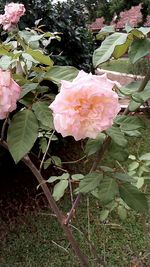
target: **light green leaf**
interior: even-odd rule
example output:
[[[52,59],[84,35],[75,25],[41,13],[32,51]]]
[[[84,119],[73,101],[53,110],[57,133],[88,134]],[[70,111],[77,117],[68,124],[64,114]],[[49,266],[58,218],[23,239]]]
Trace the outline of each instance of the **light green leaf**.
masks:
[[[104,204],[106,204],[112,201],[118,193],[118,186],[114,179],[113,179],[109,177],[103,177],[105,178],[101,181],[100,186],[93,191],[92,190],[92,194],[96,197]]]
[[[124,135],[124,133],[122,133],[119,127],[115,127],[113,126],[107,130],[106,131],[107,134],[111,137],[114,142],[120,146],[125,147],[127,145],[127,141]]]
[[[139,103],[133,100],[131,100],[129,104],[129,109],[130,111],[134,111],[138,109],[141,105],[141,103]]]
[[[72,180],[77,181],[82,180],[84,177],[84,175],[80,174],[74,174],[71,176]]]
[[[109,210],[107,209],[105,209],[101,211],[100,214],[100,221],[102,221],[102,222],[106,220],[109,214]]]
[[[12,62],[12,58],[9,56],[5,55],[1,57],[0,60],[0,68],[4,69],[2,70],[7,70],[11,64]]]
[[[134,186],[129,183],[125,182],[127,183],[119,184],[119,190],[121,198],[124,200],[127,205],[133,209],[138,212],[147,213],[148,211],[148,203],[145,194],[141,192]]]
[[[132,42],[132,38],[127,38],[125,42],[123,44],[117,45],[116,46],[113,53],[113,57],[116,59],[117,59],[124,55],[127,51]]]
[[[52,67],[54,63],[50,57],[43,54],[43,52],[39,50],[33,50],[30,48],[29,47],[26,51],[26,53],[27,53],[33,57],[34,59],[40,63],[45,64],[43,65],[47,65],[51,67]]]
[[[121,220],[125,220],[127,217],[127,211],[124,207],[119,205],[118,208],[118,214]]]
[[[136,92],[138,89],[140,85],[140,82],[138,81],[134,82],[132,82],[126,85],[119,88],[119,91],[125,95],[129,96]]]
[[[45,80],[49,80],[57,84],[60,84],[61,80],[73,81],[72,80],[78,75],[79,69],[78,71],[75,67],[67,66],[54,66],[45,74],[44,78]]]
[[[60,158],[56,156],[52,156],[51,159],[52,157],[52,161],[56,166],[60,166],[61,167],[62,166],[61,159]]]
[[[30,151],[34,144],[38,136],[38,126],[39,128],[38,122],[34,114],[31,110],[26,109],[17,113],[13,118],[9,126],[7,139],[9,150],[15,162],[17,163]]]
[[[136,186],[138,189],[142,188],[142,187],[144,184],[144,178],[142,177],[138,177],[138,180]]]
[[[101,173],[91,172],[93,173],[90,173],[84,176],[84,178],[80,181],[79,188],[79,192],[86,193],[90,192],[96,188],[100,183],[103,178],[103,174]]]
[[[42,125],[46,125],[45,126],[49,127],[49,129],[54,129],[53,120],[52,113],[48,106],[48,103],[44,102],[39,102],[41,101],[34,103],[32,106],[32,110],[34,111],[37,118],[42,124]]]
[[[140,134],[142,133],[137,130],[128,131],[124,130],[123,130],[123,131],[127,136],[134,137],[141,137],[142,134]]]
[[[60,181],[64,180],[68,180],[69,178],[69,173],[65,173],[60,176],[51,176],[47,181],[48,183],[52,183],[56,181],[57,180],[62,180]]]
[[[90,139],[87,141],[85,149],[85,153],[89,156],[93,154],[99,150],[102,144],[105,139],[106,135],[102,133],[100,133],[97,137],[96,139]]]
[[[148,161],[146,160],[150,161],[150,153],[146,153],[144,154],[138,158],[140,159],[138,160]]]
[[[140,39],[133,41],[132,45],[131,45],[129,53],[129,57],[130,59],[133,64],[143,57],[149,54],[150,54],[150,40],[148,39],[143,39],[139,40]]]
[[[132,95],[132,99],[137,102],[142,103],[143,103],[150,99],[150,91],[145,90],[147,91],[143,90],[145,91],[135,93]]]
[[[68,186],[68,180],[61,180],[61,181],[57,183],[54,187],[53,194],[53,196],[55,200],[56,201],[60,200],[61,196],[62,198],[65,192],[65,190]]]
[[[94,51],[93,58],[93,64],[95,68],[102,63],[103,63],[110,59],[117,45],[121,45],[125,43],[128,35],[125,33],[113,33],[113,34],[109,36],[104,40],[99,48]]]
[[[130,171],[132,171],[138,168],[139,167],[139,163],[137,161],[133,161],[133,162],[129,164],[128,169]]]
[[[150,27],[141,27],[137,30],[141,31],[144,35],[147,35],[150,31]]]

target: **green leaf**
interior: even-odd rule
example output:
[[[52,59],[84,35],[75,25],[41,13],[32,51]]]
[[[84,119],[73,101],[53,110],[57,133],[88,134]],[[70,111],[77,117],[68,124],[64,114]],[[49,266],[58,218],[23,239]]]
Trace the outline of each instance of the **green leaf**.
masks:
[[[56,166],[60,166],[61,167],[62,166],[61,159],[60,158],[56,156],[52,156],[51,159],[52,157],[52,161]]]
[[[141,31],[144,35],[147,35],[150,31],[150,27],[141,27],[137,30]]]
[[[131,100],[129,104],[129,109],[130,111],[134,111],[138,109],[141,105],[141,103],[139,103],[133,100]]]
[[[125,43],[128,35],[124,33],[114,33],[106,38],[102,43],[100,47],[94,51],[93,58],[93,64],[95,68],[102,63],[103,63],[110,59],[117,45],[121,45]]]
[[[1,57],[0,62],[0,68],[4,69],[2,70],[7,70],[10,66],[12,62],[12,58],[9,56],[5,55]]]
[[[49,158],[45,161],[44,162],[44,166],[43,164],[44,170],[48,168],[51,164],[52,162],[51,158]]]
[[[105,209],[101,211],[100,214],[100,221],[102,221],[102,222],[106,220],[109,214],[109,210],[107,209]]]
[[[17,113],[13,118],[9,126],[7,139],[9,150],[15,162],[17,163],[30,151],[34,144],[38,136],[38,126],[39,128],[38,122],[34,114],[31,110],[26,109]]]
[[[71,176],[72,180],[77,181],[82,180],[84,177],[84,175],[80,174],[74,174]]]
[[[97,137],[96,139],[90,139],[87,141],[85,149],[85,153],[89,156],[93,154],[99,150],[102,144],[105,139],[106,135],[102,133],[100,133]]]
[[[118,206],[118,214],[121,220],[125,220],[127,217],[127,210],[122,206]]]
[[[119,188],[120,196],[125,202],[127,205],[133,209],[138,212],[147,213],[148,211],[148,203],[145,194],[141,192],[134,186],[129,183],[125,182],[127,183],[119,184]]]
[[[46,182],[51,183],[55,182],[55,181],[59,180],[63,181],[61,180],[68,180],[69,178],[69,174],[67,173],[62,174],[64,175],[58,176],[52,176],[47,180],[46,181]]]
[[[127,136],[134,137],[141,137],[142,134],[140,134],[142,133],[137,130],[128,131],[124,130],[123,130],[123,131]]]
[[[120,45],[116,45],[116,46],[113,53],[113,57],[116,59],[117,59],[124,55],[127,51],[132,42],[132,38],[127,38],[125,42],[124,43]]]
[[[137,161],[133,161],[133,162],[129,164],[128,169],[130,171],[132,171],[138,168],[139,167],[139,163]]]
[[[146,153],[144,154],[138,158],[140,159],[138,160],[149,161],[150,161],[150,153]]]
[[[119,127],[115,127],[113,126],[107,130],[106,131],[107,134],[111,137],[114,142],[120,146],[125,147],[127,144],[127,140],[125,138],[124,133],[122,133]]]
[[[129,96],[136,92],[138,89],[140,85],[140,82],[138,81],[134,82],[132,82],[126,85],[119,88],[119,91],[125,95]]]
[[[78,71],[75,67],[67,66],[54,66],[45,74],[44,78],[45,80],[49,80],[57,84],[60,84],[61,80],[73,81],[72,80],[78,75],[79,69]]]
[[[32,105],[32,110],[34,111],[37,118],[42,124],[43,125],[49,127],[49,129],[54,129],[53,120],[52,113],[48,106],[48,103],[44,102],[37,102]]]
[[[139,40],[140,39],[133,41],[132,45],[131,45],[129,53],[129,57],[130,59],[133,64],[143,57],[149,54],[150,54],[150,40],[148,39],[143,39]]]
[[[138,92],[132,95],[132,99],[137,102],[142,103],[143,103],[150,99],[150,91],[145,91],[145,90],[141,92]]]
[[[22,86],[21,97],[19,98],[22,98],[27,94],[32,91],[36,89],[38,85],[38,83],[27,83]]]
[[[105,178],[101,181],[100,186],[93,191],[92,190],[92,194],[96,197],[104,204],[106,204],[112,201],[118,193],[118,186],[114,179],[113,179],[109,177],[103,177]]]
[[[121,173],[117,172],[112,174],[114,178],[115,178],[121,181],[128,182],[133,182],[134,180],[131,176],[126,173]]]
[[[52,67],[54,63],[50,57],[43,54],[43,52],[39,50],[33,50],[30,48],[29,47],[26,51],[26,53],[27,53],[33,57],[34,59],[40,63],[45,64],[43,65],[47,65],[51,67]]]
[[[110,146],[109,144],[108,152],[110,157],[114,159],[120,161],[118,162],[123,161],[127,160],[129,153],[128,155],[128,151],[127,149],[117,145],[112,141],[111,142]]]
[[[55,200],[56,201],[60,200],[61,196],[62,198],[65,192],[65,190],[68,186],[68,180],[61,180],[61,181],[57,183],[54,187],[53,194],[53,196]]]
[[[115,119],[115,123],[116,123],[121,126],[120,127],[122,131],[131,131],[136,130],[142,128],[146,127],[145,126],[144,119],[143,121],[140,117],[136,116],[135,116],[120,115]]]
[[[39,143],[39,147],[42,151],[43,155],[45,153],[47,146],[47,139],[45,138],[40,138]]]
[[[95,189],[100,183],[103,178],[103,174],[101,173],[91,172],[93,173],[90,173],[84,176],[84,178],[80,181],[79,188],[79,192],[83,193],[87,193]]]

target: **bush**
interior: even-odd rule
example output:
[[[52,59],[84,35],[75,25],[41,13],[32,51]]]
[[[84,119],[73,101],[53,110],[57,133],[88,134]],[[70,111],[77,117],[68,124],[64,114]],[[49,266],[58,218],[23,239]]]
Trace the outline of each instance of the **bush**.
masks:
[[[49,53],[52,53],[52,57],[56,64],[63,65],[71,65],[76,67],[80,69],[84,69],[86,71],[91,71],[92,67],[92,54],[94,50],[94,46],[92,34],[88,29],[86,25],[87,18],[86,17],[86,13],[83,5],[77,2],[74,2],[71,0],[62,3],[52,4],[52,1],[44,0],[33,1],[35,0],[28,1],[23,0],[19,1],[24,4],[26,9],[26,15],[22,18],[19,26],[22,29],[26,27],[35,27],[35,21],[41,19],[40,24],[44,25],[41,29],[45,31],[60,32],[61,41],[59,42],[56,40],[52,40],[51,44],[47,48]],[[0,9],[2,10],[4,5],[3,3],[0,3]],[[11,0],[7,2],[12,2]],[[18,2],[17,0],[13,2]]]

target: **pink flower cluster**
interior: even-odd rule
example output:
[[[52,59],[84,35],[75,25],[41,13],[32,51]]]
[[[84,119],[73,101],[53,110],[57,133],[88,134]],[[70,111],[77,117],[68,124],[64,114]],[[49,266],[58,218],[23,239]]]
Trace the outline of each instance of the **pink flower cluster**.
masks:
[[[77,140],[83,139],[87,137],[96,138],[98,134],[104,130],[108,129],[113,124],[113,120],[116,116],[120,110],[120,106],[118,102],[118,96],[116,92],[112,90],[116,83],[108,79],[105,74],[100,76],[96,75],[88,74],[81,70],[78,75],[72,82],[66,81],[61,81],[61,87],[60,92],[50,106],[53,112],[54,121],[54,125],[57,132],[61,133],[63,137],[71,135]]]
[[[11,112],[16,109],[16,101],[19,99],[21,90],[20,86],[11,78],[11,73],[9,70],[5,71],[4,72],[1,68],[0,70],[0,119],[2,119],[6,118],[7,114],[10,112]]]
[[[113,25],[116,29],[120,29],[125,27],[126,23],[128,23],[133,27],[137,27],[140,22],[142,22],[142,14],[141,12],[142,4],[137,5],[139,6],[135,6],[131,7],[131,9],[121,12],[119,16],[120,16],[120,17],[117,23],[113,20],[111,23],[111,25]]]
[[[3,29],[5,30],[9,30],[18,23],[20,18],[25,12],[25,8],[23,4],[14,3],[10,3],[5,6],[5,13],[2,15],[0,15],[0,24],[3,25]]]

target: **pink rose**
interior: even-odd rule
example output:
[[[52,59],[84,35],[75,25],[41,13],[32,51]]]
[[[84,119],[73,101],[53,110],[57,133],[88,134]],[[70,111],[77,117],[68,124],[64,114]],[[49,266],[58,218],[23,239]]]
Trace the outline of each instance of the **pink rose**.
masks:
[[[20,86],[11,78],[11,73],[9,70],[5,71],[4,72],[1,68],[0,70],[0,119],[2,119],[6,118],[7,114],[10,112],[11,112],[16,109],[16,101],[19,99],[21,90]]]
[[[5,6],[5,13],[2,15],[0,15],[0,24],[2,24],[4,30],[8,30],[12,28],[13,26],[17,24],[21,16],[25,13],[25,9],[23,4],[14,3],[10,3]]]
[[[108,79],[105,74],[100,76],[85,73],[84,71],[80,71],[77,77],[71,82],[65,81],[61,81],[61,87],[60,92],[50,106],[53,112],[54,121],[54,125],[57,132],[61,133],[63,137],[71,135],[77,140],[83,139],[87,137],[93,138],[97,137],[98,133],[109,128],[113,124],[113,120],[120,110],[120,106],[118,102],[118,97],[117,93],[112,90],[116,83]]]

